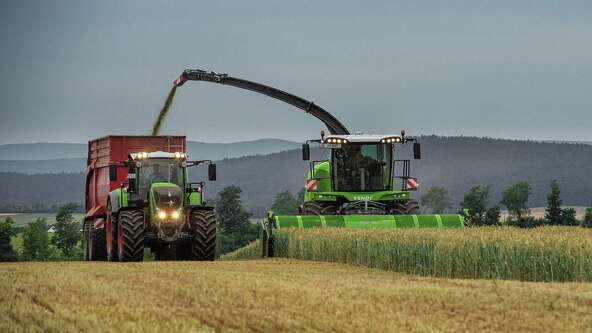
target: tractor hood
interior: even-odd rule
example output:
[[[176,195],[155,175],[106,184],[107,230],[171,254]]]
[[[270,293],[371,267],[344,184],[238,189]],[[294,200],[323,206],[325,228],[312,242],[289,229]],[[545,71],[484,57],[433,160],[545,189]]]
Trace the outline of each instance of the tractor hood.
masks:
[[[163,209],[171,209],[178,208],[182,205],[183,201],[183,193],[181,189],[178,185],[170,183],[156,183],[152,185],[151,190],[156,207]]]

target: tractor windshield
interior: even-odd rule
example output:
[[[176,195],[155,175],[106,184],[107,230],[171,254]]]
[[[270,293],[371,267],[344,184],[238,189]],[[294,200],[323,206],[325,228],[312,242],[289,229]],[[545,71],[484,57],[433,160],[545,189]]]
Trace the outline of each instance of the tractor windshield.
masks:
[[[184,181],[183,169],[180,164],[180,161],[175,159],[161,158],[152,158],[142,162],[142,166],[139,173],[139,193],[143,196],[147,194],[147,191],[151,184],[158,182],[167,182],[176,184],[182,188]]]
[[[368,192],[389,190],[391,181],[391,168],[392,154],[391,145],[387,144],[347,144],[338,149],[332,149],[333,171],[333,180],[335,191],[350,192]]]

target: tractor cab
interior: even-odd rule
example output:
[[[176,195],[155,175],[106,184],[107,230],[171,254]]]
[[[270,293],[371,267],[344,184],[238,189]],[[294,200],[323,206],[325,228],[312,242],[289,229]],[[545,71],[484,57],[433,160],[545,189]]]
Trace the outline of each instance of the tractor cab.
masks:
[[[187,171],[186,173],[187,164],[186,159],[187,157],[185,153],[152,152],[150,153],[141,152],[130,154],[129,158],[130,166],[128,175],[130,182],[130,188],[136,189],[139,197],[146,198],[150,189],[153,185],[160,187],[165,186],[169,188],[178,188],[174,191],[179,193],[178,189],[183,189],[187,188]]]

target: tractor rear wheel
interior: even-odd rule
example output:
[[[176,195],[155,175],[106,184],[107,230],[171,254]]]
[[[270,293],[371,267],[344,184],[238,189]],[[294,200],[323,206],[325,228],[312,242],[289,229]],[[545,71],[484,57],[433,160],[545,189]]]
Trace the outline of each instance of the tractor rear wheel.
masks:
[[[331,204],[317,202],[313,201],[309,201],[302,205],[302,215],[336,215],[337,210],[335,205]]]
[[[194,232],[194,236],[191,245],[191,259],[201,261],[212,261],[215,259],[216,239],[216,216],[213,211],[201,210],[193,210],[190,214],[190,223]]]
[[[128,211],[123,211],[118,214],[117,233],[117,245],[119,257],[119,261],[125,262],[134,261],[142,261],[144,252],[144,242],[145,232],[144,213],[140,210],[126,210]]]

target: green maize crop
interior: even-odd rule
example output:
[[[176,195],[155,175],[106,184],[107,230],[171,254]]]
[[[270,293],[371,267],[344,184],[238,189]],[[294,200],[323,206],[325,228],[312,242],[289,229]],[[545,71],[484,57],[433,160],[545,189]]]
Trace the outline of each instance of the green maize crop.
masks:
[[[534,229],[521,229],[506,227],[491,228],[440,229],[404,229],[382,230],[342,229],[286,229],[275,233],[275,255],[279,257],[345,263],[420,275],[450,278],[470,278],[501,279],[531,281],[592,281],[592,230],[570,227],[546,227]],[[260,246],[256,249],[250,248],[250,252],[255,253]]]

